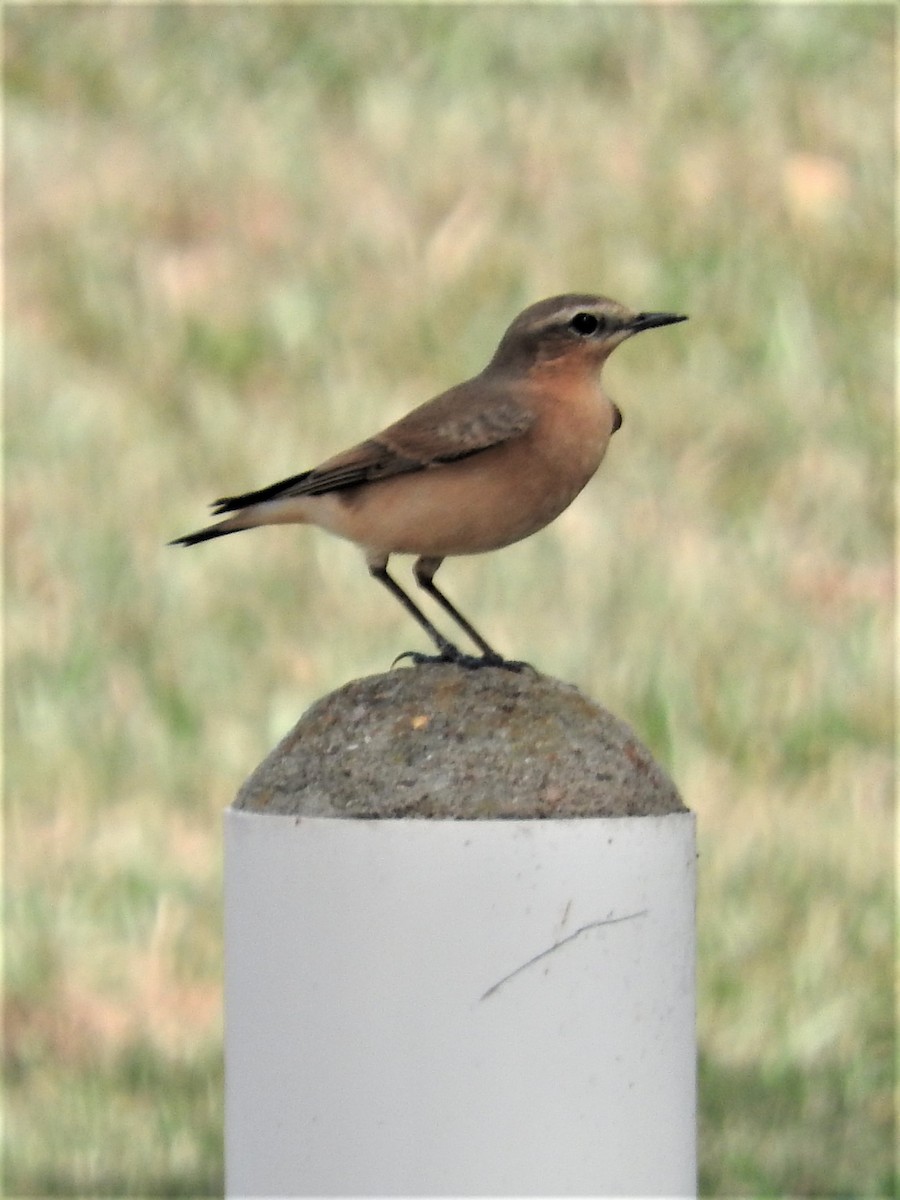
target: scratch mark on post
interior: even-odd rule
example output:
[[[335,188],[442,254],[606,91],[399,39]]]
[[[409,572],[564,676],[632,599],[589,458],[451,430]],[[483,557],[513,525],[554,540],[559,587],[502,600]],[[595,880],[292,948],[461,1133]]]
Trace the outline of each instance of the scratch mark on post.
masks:
[[[531,958],[509,973],[485,991],[480,998],[482,1002],[494,994],[505,984],[529,968],[590,930],[601,927],[620,923],[641,917],[648,914],[647,908],[636,912],[617,917],[595,920],[584,925]]]

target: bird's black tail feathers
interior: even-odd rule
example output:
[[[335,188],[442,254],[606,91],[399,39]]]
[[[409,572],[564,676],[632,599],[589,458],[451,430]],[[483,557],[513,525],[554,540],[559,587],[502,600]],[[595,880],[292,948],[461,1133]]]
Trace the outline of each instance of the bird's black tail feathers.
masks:
[[[307,471],[300,474],[280,481],[259,490],[236,496],[222,498],[214,502],[211,506],[214,516],[239,511],[277,498],[308,478],[312,471]],[[220,523],[173,540],[169,545],[178,545],[191,546],[207,540],[223,536],[250,527],[251,523],[242,524],[239,518],[230,518]]]
[[[284,479],[259,490],[232,497],[227,497],[217,500],[211,505],[214,515],[235,511],[253,504],[265,502],[276,498],[296,485],[301,483],[311,475],[313,471],[306,471],[300,474]]]
[[[216,527],[212,527],[172,540],[167,544],[171,546],[179,545],[190,546],[215,538],[239,531],[238,528],[227,529]]]

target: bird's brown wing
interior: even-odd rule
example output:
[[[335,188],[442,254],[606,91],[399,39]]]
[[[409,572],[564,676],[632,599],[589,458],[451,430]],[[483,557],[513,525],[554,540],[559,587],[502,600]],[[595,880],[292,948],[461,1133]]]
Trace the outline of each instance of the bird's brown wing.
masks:
[[[413,459],[425,466],[453,461],[521,436],[533,425],[534,414],[504,382],[490,381],[481,376],[448,390],[413,411],[372,439],[402,456]]]
[[[276,499],[333,492],[459,460],[520,436],[527,431],[534,421],[534,414],[504,388],[479,379],[467,381],[432,399],[377,435],[335,456],[314,469],[278,482],[258,491],[216,501],[214,507],[217,514]]]

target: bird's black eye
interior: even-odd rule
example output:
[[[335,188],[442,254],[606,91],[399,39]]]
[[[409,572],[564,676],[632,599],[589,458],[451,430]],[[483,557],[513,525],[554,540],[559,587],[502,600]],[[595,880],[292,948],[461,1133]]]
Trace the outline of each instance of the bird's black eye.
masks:
[[[587,312],[579,312],[570,321],[569,326],[572,330],[582,336],[589,336],[594,333],[599,329],[601,323],[597,317]]]

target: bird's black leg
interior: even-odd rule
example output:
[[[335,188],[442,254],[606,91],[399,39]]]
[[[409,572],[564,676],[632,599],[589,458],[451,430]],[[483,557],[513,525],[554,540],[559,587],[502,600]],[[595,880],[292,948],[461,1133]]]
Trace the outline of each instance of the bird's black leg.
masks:
[[[370,574],[387,588],[416,621],[434,643],[439,652],[438,656],[429,656],[410,651],[403,653],[394,663],[407,656],[417,663],[428,662],[463,662],[466,657],[456,646],[443,636],[407,594],[387,572],[386,566],[369,566]]]
[[[483,657],[474,659],[469,665],[502,667],[511,670],[518,671],[530,665],[523,662],[505,659],[495,651],[434,583],[433,576],[443,560],[423,557],[417,560],[414,567],[414,574],[417,582],[448,614],[481,650]]]

